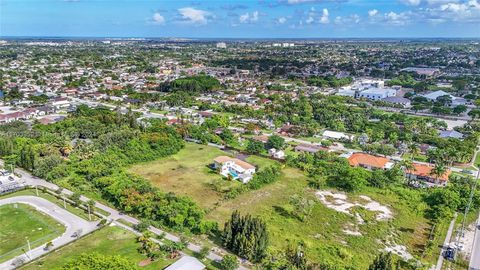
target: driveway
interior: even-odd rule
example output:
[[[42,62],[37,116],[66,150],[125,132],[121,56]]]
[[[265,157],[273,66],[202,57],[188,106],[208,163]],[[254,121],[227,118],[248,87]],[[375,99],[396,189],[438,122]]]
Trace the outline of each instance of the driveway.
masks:
[[[4,270],[14,269],[15,267],[12,263],[19,258],[24,258],[25,262],[33,260],[57,248],[76,240],[77,238],[71,236],[76,232],[81,230],[83,235],[89,233],[97,229],[98,222],[89,222],[77,216],[49,201],[40,197],[30,196],[17,196],[15,197],[6,198],[0,200],[0,206],[8,204],[20,203],[29,205],[35,208],[35,209],[48,215],[60,223],[62,223],[66,228],[65,232],[59,237],[52,241],[53,247],[48,251],[44,250],[44,244],[27,252],[28,256],[23,254],[0,264],[0,269],[6,269]]]

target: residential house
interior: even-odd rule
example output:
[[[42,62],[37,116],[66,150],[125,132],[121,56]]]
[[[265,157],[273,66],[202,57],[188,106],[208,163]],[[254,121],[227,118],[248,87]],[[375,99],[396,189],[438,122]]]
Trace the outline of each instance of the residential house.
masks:
[[[401,97],[397,97],[393,96],[392,97],[388,97],[381,99],[381,101],[397,105],[400,105],[407,108],[410,107],[411,107],[411,102],[409,99]]]
[[[329,130],[325,130],[322,135],[322,137],[326,139],[342,140],[353,140],[354,136],[352,135],[348,135],[342,132],[331,131]]]
[[[464,135],[461,133],[454,130],[441,130],[439,136],[441,138],[450,138],[463,139]]]
[[[384,170],[387,169],[391,169],[393,166],[395,164],[388,159],[389,158],[376,156],[364,153],[359,152],[357,153],[353,153],[348,157],[348,161],[351,166],[365,168],[370,170],[375,169],[380,169]]]
[[[295,147],[295,151],[297,152],[301,152],[314,153],[321,151],[328,151],[328,148],[326,148],[320,145],[312,144],[300,144]]]
[[[445,173],[441,176],[437,176],[432,174],[432,170],[435,169],[433,165],[422,164],[418,163],[413,163],[413,169],[411,170],[407,170],[406,173],[407,179],[423,181],[434,185],[442,186],[446,186],[447,183],[450,175],[452,174],[451,170],[447,169]]]
[[[252,137],[253,140],[261,142],[265,144],[269,141],[268,140],[269,136],[265,135],[260,135]]]
[[[277,159],[283,159],[285,158],[285,154],[284,151],[275,149],[276,148],[272,148],[268,150],[270,156]]]
[[[218,170],[220,174],[226,177],[230,177],[235,180],[239,180],[243,183],[248,183],[252,178],[256,170],[255,166],[248,163],[239,159],[226,156],[220,156],[214,159],[214,168]]]
[[[203,270],[207,267],[204,264],[197,259],[191,256],[184,255],[184,256],[163,270]]]

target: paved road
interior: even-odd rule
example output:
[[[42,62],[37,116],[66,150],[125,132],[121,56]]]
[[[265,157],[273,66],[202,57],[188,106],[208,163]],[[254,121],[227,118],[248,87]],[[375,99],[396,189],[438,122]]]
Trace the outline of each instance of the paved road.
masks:
[[[455,222],[457,217],[457,213],[455,213],[455,215],[450,224],[447,233],[445,240],[440,252],[435,269],[436,270],[441,270],[442,268],[444,259],[443,254],[446,249],[449,245],[451,241],[451,238],[453,233]]]
[[[89,222],[77,216],[49,201],[40,197],[30,196],[17,196],[0,200],[0,205],[3,205],[17,203],[27,204],[48,215],[59,222],[63,224],[66,228],[65,232],[60,236],[52,241],[53,245],[52,250],[76,240],[72,235],[80,229],[84,235],[98,229],[97,222]],[[44,244],[38,247],[33,249],[29,252],[27,252],[28,257],[23,254],[5,262],[0,264],[0,269],[4,270],[13,269],[16,267],[12,264],[17,258],[23,258],[27,261],[33,260],[49,252],[49,251],[44,250]]]
[[[480,230],[478,227],[480,224],[480,215],[476,223],[475,234],[471,256],[469,266],[469,270],[480,270]]]
[[[32,175],[28,172],[22,169],[15,169],[15,173],[21,175],[21,181],[27,185],[34,186],[42,186],[47,188],[51,190],[58,190],[59,186],[40,178],[36,177]],[[103,217],[111,221],[116,221],[122,219],[132,224],[137,224],[141,221],[133,217],[123,214],[117,210],[101,203],[95,202],[95,207],[109,213],[109,215]],[[163,231],[157,228],[151,226],[148,230],[157,235],[160,235],[164,234],[166,239],[176,242],[180,242],[180,238],[177,236]],[[211,260],[218,261],[222,260],[222,256],[229,253],[221,248],[217,247],[214,252],[210,252],[207,258]],[[201,250],[202,246],[190,243],[187,247],[190,251],[198,252]],[[73,194],[73,192],[64,188],[61,193],[66,196]],[[82,195],[79,199],[84,202],[88,202],[90,199]],[[241,270],[245,270],[249,268],[241,266],[237,269]],[[0,159],[0,165],[3,165],[3,161]],[[247,261],[246,265],[250,265]]]

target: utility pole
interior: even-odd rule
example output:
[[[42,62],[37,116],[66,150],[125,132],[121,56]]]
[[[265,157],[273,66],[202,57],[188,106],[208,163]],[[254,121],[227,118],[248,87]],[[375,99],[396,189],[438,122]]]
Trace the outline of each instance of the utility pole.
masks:
[[[64,196],[62,196],[65,210],[67,208],[66,205],[66,200]]]
[[[88,210],[89,220],[91,221],[92,220],[91,217],[90,204],[87,204]]]

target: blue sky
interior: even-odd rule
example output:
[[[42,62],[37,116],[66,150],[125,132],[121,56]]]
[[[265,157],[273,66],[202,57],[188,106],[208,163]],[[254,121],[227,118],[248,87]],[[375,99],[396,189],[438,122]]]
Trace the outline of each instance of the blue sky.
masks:
[[[95,37],[192,37],[215,38],[324,38],[347,37],[480,37],[480,0],[259,0],[237,1],[201,0],[186,1],[178,0],[16,0],[0,0],[0,36],[72,36]]]

